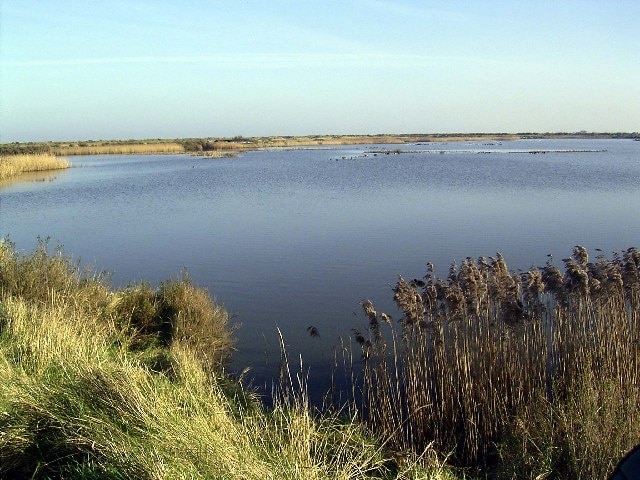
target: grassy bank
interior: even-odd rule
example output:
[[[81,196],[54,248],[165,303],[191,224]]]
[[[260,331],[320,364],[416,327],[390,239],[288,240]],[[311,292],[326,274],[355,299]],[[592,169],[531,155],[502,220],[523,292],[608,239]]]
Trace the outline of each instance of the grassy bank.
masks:
[[[233,347],[227,311],[185,277],[163,282],[156,288],[143,283],[112,291],[101,276],[89,273],[43,243],[31,254],[21,256],[9,242],[0,243],[0,476],[11,478],[256,478],[265,479],[376,478],[455,478],[454,471],[491,478],[606,478],[626,452],[640,441],[640,252],[633,248],[613,257],[589,261],[586,250],[578,246],[560,269],[550,260],[544,267],[520,274],[510,273],[503,258],[468,260],[440,280],[429,270],[423,279],[398,280],[393,292],[402,317],[395,321],[368,301],[362,303],[369,325],[353,334],[365,362],[358,394],[348,409],[319,412],[308,407],[304,394],[291,390],[274,398],[275,407],[267,410],[255,396],[223,371]]]
[[[100,277],[85,273],[59,253],[48,253],[44,243],[30,255],[19,255],[10,243],[0,244],[0,476],[6,478],[146,478],[150,479],[203,478],[258,479],[449,478],[426,452],[422,463],[431,463],[431,468],[419,467],[417,461],[395,459],[385,454],[381,444],[358,423],[335,415],[312,415],[302,396],[291,402],[277,402],[274,409],[267,411],[235,381],[222,374],[231,345],[226,311],[186,278],[165,282],[156,289],[143,283],[113,292]]]
[[[0,156],[0,180],[4,180],[18,175],[22,173],[40,171],[52,170],[70,168],[70,163],[65,159],[49,154],[25,154],[23,155],[4,155]]]

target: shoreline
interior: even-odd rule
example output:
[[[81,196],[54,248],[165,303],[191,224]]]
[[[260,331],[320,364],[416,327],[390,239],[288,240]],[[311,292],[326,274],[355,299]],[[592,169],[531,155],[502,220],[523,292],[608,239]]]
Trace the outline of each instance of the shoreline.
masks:
[[[258,150],[268,148],[287,148],[342,145],[382,144],[439,143],[462,141],[507,141],[529,139],[625,139],[636,140],[640,139],[640,133],[588,133],[584,132],[572,133],[561,133],[464,133],[410,134],[342,135],[272,136],[266,137],[234,137],[230,138],[216,137],[140,140],[114,140],[47,142],[17,142],[0,144],[0,155],[9,156],[20,154],[48,154],[64,156],[111,154],[175,154],[184,153],[215,157],[235,155],[243,151]]]

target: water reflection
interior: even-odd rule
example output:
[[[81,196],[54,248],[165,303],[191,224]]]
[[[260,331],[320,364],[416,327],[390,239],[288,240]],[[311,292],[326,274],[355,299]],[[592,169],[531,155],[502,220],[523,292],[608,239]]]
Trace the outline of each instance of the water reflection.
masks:
[[[19,186],[23,184],[52,182],[56,180],[67,173],[66,169],[62,170],[54,170],[31,172],[26,172],[15,176],[0,180],[0,190],[11,186]]]

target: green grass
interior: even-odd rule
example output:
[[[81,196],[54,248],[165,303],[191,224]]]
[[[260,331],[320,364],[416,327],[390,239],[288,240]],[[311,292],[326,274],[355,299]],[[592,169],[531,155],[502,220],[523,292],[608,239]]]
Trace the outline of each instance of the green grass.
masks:
[[[61,307],[47,307],[47,313],[27,307],[23,301],[4,301],[4,321],[1,348],[3,354],[0,377],[4,386],[0,402],[3,414],[0,418],[0,462],[4,475],[19,477],[86,474],[90,476],[113,475],[125,478],[332,478],[351,478],[384,471],[384,459],[373,441],[359,428],[330,420],[315,421],[306,409],[265,411],[227,380],[212,378],[195,359],[192,351],[178,342],[169,349],[172,366],[171,376],[155,373],[136,355],[119,345],[108,331],[95,325],[70,325],[68,311]]]

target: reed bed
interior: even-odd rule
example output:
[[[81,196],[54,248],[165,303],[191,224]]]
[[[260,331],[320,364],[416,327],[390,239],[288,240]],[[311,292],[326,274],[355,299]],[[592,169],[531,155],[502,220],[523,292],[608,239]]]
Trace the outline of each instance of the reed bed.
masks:
[[[353,331],[355,340],[362,347],[363,369],[361,415],[368,425],[398,449],[420,451],[433,443],[441,452],[452,452],[452,460],[460,464],[497,468],[509,478],[532,478],[553,473],[562,477],[605,478],[625,452],[640,441],[640,337],[640,253],[633,247],[609,260],[601,256],[591,263],[585,248],[576,246],[571,257],[563,260],[563,270],[549,260],[546,265],[519,275],[510,272],[503,257],[467,259],[458,267],[453,265],[446,279],[435,278],[431,264],[424,278],[407,281],[400,277],[394,289],[394,300],[403,316],[395,323],[387,313],[377,312],[370,301],[362,302],[369,324],[366,332]]]
[[[61,169],[65,169],[70,167],[70,163],[65,159],[49,154],[27,154],[25,155],[12,155],[0,156],[0,180],[4,180],[18,175],[22,173]]]
[[[52,152],[58,155],[97,155],[120,154],[161,154],[184,153],[184,146],[176,142],[140,143],[105,143],[103,144],[97,143],[58,145],[51,147]]]

